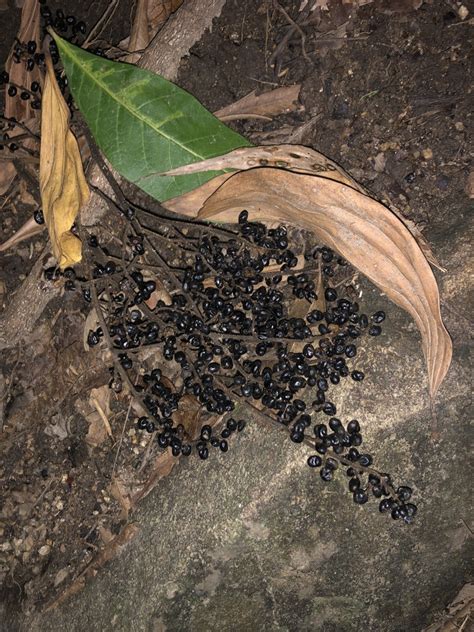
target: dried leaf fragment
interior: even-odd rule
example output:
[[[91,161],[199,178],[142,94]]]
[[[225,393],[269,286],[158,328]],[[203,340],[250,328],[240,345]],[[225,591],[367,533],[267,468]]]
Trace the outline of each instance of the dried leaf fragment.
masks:
[[[37,224],[33,217],[31,217],[9,238],[4,242],[0,246],[0,252],[3,252],[9,249],[27,239],[43,231],[43,226]]]
[[[184,0],[155,0],[150,3],[148,9],[148,16],[151,29],[154,33],[167,21],[168,17],[180,7]]]
[[[138,0],[136,7],[135,14],[128,46],[130,53],[123,60],[129,63],[137,63],[141,56],[141,52],[147,47],[150,41],[149,22],[148,16],[149,6],[149,0]]]
[[[301,87],[300,83],[295,85],[280,87],[257,95],[255,90],[245,96],[237,101],[215,112],[214,115],[222,120],[229,120],[229,117],[238,118],[242,118],[249,115],[255,115],[271,117],[297,109],[296,105]]]
[[[79,149],[76,139],[69,128],[69,111],[57,84],[51,60],[47,58],[47,69],[42,100],[40,164],[40,188],[45,221],[52,243],[53,252],[61,269],[71,266],[81,260],[81,242],[70,230],[81,207],[89,198],[89,190],[84,176]]]

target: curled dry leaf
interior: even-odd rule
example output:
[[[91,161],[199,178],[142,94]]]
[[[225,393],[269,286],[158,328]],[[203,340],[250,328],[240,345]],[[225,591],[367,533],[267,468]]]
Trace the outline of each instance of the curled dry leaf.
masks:
[[[322,154],[304,146],[294,145],[266,145],[266,146],[243,148],[234,150],[227,154],[183,166],[166,172],[161,175],[173,176],[184,175],[206,171],[228,169],[243,170],[252,169],[256,167],[273,167],[290,170],[294,172],[327,177],[349,185],[355,188],[359,188],[358,184],[334,162]]]
[[[214,115],[222,120],[229,120],[254,116],[270,117],[298,109],[297,103],[301,86],[302,85],[296,84],[295,85],[280,87],[257,95],[255,90],[237,101],[215,112]]]
[[[34,80],[41,84],[42,78],[39,67],[35,64],[32,70],[28,71],[25,62],[15,63],[14,58],[14,53],[17,41],[24,42],[34,41],[39,49],[40,45],[40,3],[36,0],[25,0],[22,9],[20,28],[17,37],[8,57],[5,67],[10,77],[10,81],[19,86],[29,86]],[[5,91],[5,116],[10,117],[14,117],[20,121],[25,121],[26,119],[38,116],[39,111],[32,108],[30,99],[24,100],[17,97],[11,97]]]
[[[1,165],[0,174],[0,195],[4,195],[9,188],[14,179],[17,172],[15,167],[12,161],[2,161]]]
[[[53,252],[61,269],[71,266],[81,260],[81,242],[70,230],[81,207],[89,198],[89,190],[84,176],[79,149],[76,139],[69,128],[69,110],[57,84],[51,60],[47,57],[47,70],[42,99],[40,166],[40,187],[44,217],[52,243]]]
[[[155,457],[153,462],[148,471],[148,477],[144,484],[136,490],[131,499],[132,505],[134,506],[151,492],[159,481],[163,478],[169,475],[172,470],[178,462],[178,459],[172,455],[171,450],[168,450]]]
[[[431,269],[417,242],[402,222],[384,206],[350,186],[325,177],[295,173],[281,169],[259,168],[234,174],[205,202],[198,215],[200,219],[234,222],[242,209],[247,209],[256,220],[290,223],[315,233],[321,241],[337,251],[413,317],[422,335],[422,344],[428,370],[430,394],[434,397],[449,368],[452,352],[452,343],[441,319],[437,284]]]
[[[237,149],[224,155],[180,167],[166,173],[166,175],[185,175],[213,169],[226,169],[245,170],[257,167],[273,167],[289,170],[293,172],[322,176],[350,186],[358,191],[367,195],[368,191],[342,169],[339,165],[322,154],[305,146],[290,144],[279,144]],[[203,203],[225,180],[229,178],[229,174],[225,174],[208,182],[189,193],[167,201],[165,205],[169,210],[186,215],[194,214],[196,207],[201,207]],[[428,243],[414,222],[403,217],[402,213],[395,208],[390,208],[405,225],[412,234],[426,257],[434,265],[444,271],[432,252]]]

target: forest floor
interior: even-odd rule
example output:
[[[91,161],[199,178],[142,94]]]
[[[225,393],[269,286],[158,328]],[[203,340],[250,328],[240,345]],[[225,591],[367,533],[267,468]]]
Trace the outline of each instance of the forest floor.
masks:
[[[404,446],[419,456],[420,486],[437,501],[429,516],[439,515],[438,532],[454,545],[439,564],[445,569],[444,581],[433,581],[423,594],[424,604],[410,603],[398,622],[391,619],[386,628],[369,617],[366,630],[419,630],[453,597],[469,576],[463,558],[472,533],[463,499],[469,479],[460,464],[466,457],[463,434],[470,412],[465,390],[472,306],[467,295],[469,233],[472,228],[473,177],[469,134],[472,124],[472,2],[464,2],[468,19],[460,19],[459,3],[443,0],[428,2],[371,2],[360,8],[335,2],[317,26],[304,26],[305,40],[298,32],[272,57],[292,23],[266,0],[228,0],[220,17],[182,62],[177,82],[213,112],[252,92],[300,83],[299,107],[270,121],[252,120],[232,122],[234,128],[257,145],[291,137],[336,161],[379,200],[397,207],[424,232],[446,272],[436,272],[440,283],[443,315],[455,345],[455,367],[440,395],[441,438],[432,450],[405,429]],[[34,615],[61,594],[108,542],[128,528],[134,507],[126,507],[124,488],[111,487],[113,471],[138,471],[143,480],[150,473],[142,465],[148,444],[128,421],[126,396],[116,396],[106,399],[112,437],[100,435],[94,399],[101,398],[110,376],[101,356],[84,347],[84,322],[88,310],[78,294],[66,292],[50,303],[29,340],[3,352],[0,363],[1,422],[0,433],[0,595],[8,625],[0,630],[13,632],[21,617]],[[0,302],[4,308],[28,274],[48,241],[43,233],[0,255]],[[35,210],[35,203],[17,180],[0,201],[1,242],[11,236]],[[377,405],[393,412],[394,403],[385,403],[393,395],[403,410],[407,393],[425,403],[416,429],[426,428],[426,442],[431,421],[422,367],[410,389],[386,390]],[[60,8],[93,26],[109,2],[66,1],[48,3],[53,10]],[[258,628],[223,626],[220,630],[315,630],[306,611],[292,623],[290,604],[278,623],[262,621]],[[0,43],[0,67],[5,60],[19,24],[20,9],[0,4],[3,37]],[[103,40],[115,44],[129,34],[131,2],[121,0]],[[212,630],[202,621],[188,628],[166,617],[132,629],[167,630]],[[360,614],[355,613],[356,628],[329,616],[340,607],[331,602],[324,631],[343,632],[360,629]],[[439,485],[455,495],[447,498],[438,487],[434,492],[429,476],[437,476],[431,460],[439,456]],[[281,1],[290,16],[297,16],[300,1]],[[381,426],[386,449],[397,426]],[[402,325],[415,348],[419,341],[402,315]],[[390,369],[385,367],[377,384],[379,389],[390,383]],[[436,534],[426,527],[427,539],[432,543]],[[423,531],[417,530],[418,546],[422,548]],[[421,368],[421,352],[411,360]],[[378,305],[373,288],[366,291]],[[68,629],[85,630],[77,622]],[[103,621],[95,629],[110,629]],[[458,435],[450,425],[460,423]],[[190,605],[180,601],[181,612]]]

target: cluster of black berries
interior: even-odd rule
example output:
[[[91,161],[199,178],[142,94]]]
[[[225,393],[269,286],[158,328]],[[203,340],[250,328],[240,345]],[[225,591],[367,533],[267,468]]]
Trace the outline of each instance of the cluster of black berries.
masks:
[[[362,445],[361,429],[358,420],[351,420],[345,427],[338,418],[333,417],[329,421],[329,429],[325,423],[320,423],[314,426],[315,442],[314,446],[317,453],[308,457],[307,463],[311,467],[320,468],[320,475],[323,481],[331,481],[335,470],[341,465],[346,468],[346,473],[350,478],[348,487],[356,504],[365,504],[369,499],[370,494],[380,500],[379,509],[381,513],[390,512],[393,519],[403,518],[406,523],[412,522],[417,510],[417,506],[406,502],[411,498],[412,490],[406,486],[401,486],[394,492],[390,475],[372,469],[373,457],[367,453],[362,453],[356,448]],[[323,457],[332,451],[334,455],[339,455],[339,461],[329,455],[323,462]]]
[[[46,3],[45,0],[39,0],[40,4],[41,4],[40,13],[42,21],[42,28],[45,33],[48,26],[52,26],[54,30],[73,42],[77,41],[80,37],[85,35],[87,28],[85,21],[79,21],[74,15],[66,15],[62,9],[57,9],[54,14],[52,10]]]
[[[21,86],[11,81],[8,72],[5,70],[0,73],[0,86],[5,84],[7,93],[9,97],[17,97],[24,101],[31,100],[31,105],[32,109],[40,109],[41,105],[41,87],[39,81],[33,80],[29,86]],[[44,54],[37,52],[37,45],[35,41],[21,42],[17,40],[12,57],[14,63],[24,63],[28,74],[32,71],[36,65],[42,67],[44,64]]]
[[[120,391],[124,379],[148,412],[137,421],[138,429],[156,434],[158,446],[186,456],[195,449],[202,460],[208,458],[210,446],[227,452],[229,436],[245,424],[231,416],[237,402],[246,402],[258,415],[288,431],[292,442],[309,444],[316,453],[308,458],[308,466],[319,468],[322,481],[330,481],[337,467],[345,467],[350,478],[349,487],[356,504],[364,504],[371,494],[381,499],[380,510],[411,523],[417,507],[407,503],[409,487],[394,488],[389,475],[372,468],[372,455],[358,452],[363,440],[358,420],[352,420],[345,426],[336,416],[336,405],[329,399],[330,390],[348,377],[359,383],[365,374],[351,365],[357,354],[357,340],[363,335],[379,336],[385,315],[381,310],[369,317],[361,312],[348,284],[347,263],[326,247],[313,245],[298,255],[289,246],[289,236],[284,225],[268,230],[263,224],[250,221],[246,210],[239,215],[238,230],[176,220],[138,209],[122,214],[128,221],[127,239],[121,251],[112,252],[112,241],[103,247],[95,235],[89,236],[92,284],[83,284],[84,279],[67,280],[73,284],[81,283],[86,303],[94,298],[104,318],[100,327],[87,333],[90,347],[107,338],[117,360],[110,386]],[[203,425],[198,436],[188,436],[184,427],[173,419],[183,397],[192,395],[216,422]],[[156,348],[156,354],[164,363],[173,361],[181,374],[182,385],[177,389],[166,376],[162,366],[143,367],[138,355],[141,349]],[[292,316],[297,303],[307,305],[305,316]],[[157,280],[166,279],[167,300],[157,289]]]
[[[10,152],[15,152],[19,147],[17,143],[12,140],[14,139],[10,137],[11,131],[15,128],[16,124],[16,120],[14,118],[8,119],[4,117],[1,117],[0,134],[0,151],[4,150],[4,148],[8,148]]]
[[[41,30],[41,40],[47,33],[47,27],[51,26],[65,38],[73,43],[80,45],[87,29],[85,22],[77,20],[73,15],[65,15],[63,10],[57,9],[55,13],[45,4],[45,0],[40,0]],[[9,73],[5,70],[0,73],[0,86],[5,85],[8,96],[12,98],[16,97],[26,101],[30,100],[32,109],[41,109],[41,84],[34,79],[29,86],[20,86],[10,80]],[[45,63],[45,54],[39,51],[36,41],[21,42],[17,39],[12,56],[13,62],[17,64],[24,63],[27,72],[32,72],[36,65],[43,71]],[[57,68],[56,77],[60,89],[67,100],[69,106],[72,107],[72,97],[67,90],[68,82],[63,72]],[[51,41],[49,47],[53,65],[57,66],[59,62],[59,53],[55,42]],[[96,54],[102,54],[101,50],[95,50]],[[9,144],[11,151],[15,151],[18,147],[11,149]]]

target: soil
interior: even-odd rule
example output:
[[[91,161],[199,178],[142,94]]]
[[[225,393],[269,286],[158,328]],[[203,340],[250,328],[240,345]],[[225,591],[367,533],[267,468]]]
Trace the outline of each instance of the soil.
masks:
[[[469,33],[473,26],[459,17],[456,2],[438,1],[420,3],[374,2],[356,10],[348,4],[327,14],[319,25],[304,27],[305,42],[298,32],[282,49],[272,66],[269,58],[289,29],[289,21],[264,0],[228,0],[211,33],[206,34],[182,63],[178,82],[213,112],[250,92],[301,83],[301,108],[267,122],[251,120],[230,123],[237,130],[255,143],[269,142],[282,127],[289,134],[301,134],[299,142],[318,150],[339,163],[378,199],[395,206],[439,243],[462,224],[468,211],[467,185],[471,158],[468,141],[472,113]],[[127,422],[127,397],[111,395],[109,418],[112,434],[95,445],[87,437],[93,411],[89,392],[110,382],[106,358],[84,349],[83,332],[87,309],[76,294],[66,292],[50,304],[29,341],[2,354],[0,369],[4,383],[0,454],[1,505],[0,514],[0,596],[12,621],[21,612],[33,613],[54,600],[64,588],[130,520],[122,493],[110,491],[111,475],[116,470],[140,470],[148,444]],[[47,243],[44,233],[0,255],[1,304],[6,305]],[[18,229],[33,210],[14,188],[11,198],[0,200],[2,242]],[[63,1],[49,4],[94,25],[109,2]],[[121,2],[103,40],[115,44],[128,34],[131,3]],[[0,14],[4,36],[0,45],[0,61],[5,59],[19,23],[19,10],[13,6]],[[443,307],[453,334],[462,338],[469,311],[453,315],[448,304]],[[300,1],[280,2],[295,19]],[[464,579],[460,574],[445,591],[454,594]],[[136,482],[146,483],[146,467]],[[463,2],[472,17],[474,3]]]

